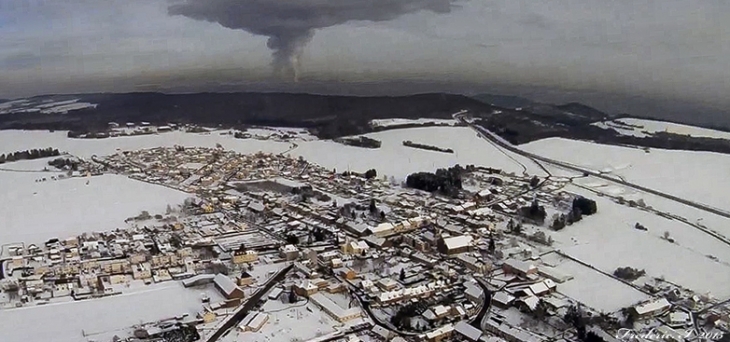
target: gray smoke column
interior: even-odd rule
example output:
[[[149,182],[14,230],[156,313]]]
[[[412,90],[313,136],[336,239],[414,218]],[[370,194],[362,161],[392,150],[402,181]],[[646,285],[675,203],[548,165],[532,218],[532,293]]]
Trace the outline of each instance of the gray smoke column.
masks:
[[[367,21],[389,21],[406,14],[425,10],[437,13],[449,13],[455,0],[182,0],[169,6],[168,11],[170,15],[180,15],[194,19],[218,23],[226,28],[243,30],[253,34],[268,37],[267,46],[273,50],[273,66],[276,73],[297,79],[303,50],[306,45],[312,38],[316,29],[328,27],[356,20]]]

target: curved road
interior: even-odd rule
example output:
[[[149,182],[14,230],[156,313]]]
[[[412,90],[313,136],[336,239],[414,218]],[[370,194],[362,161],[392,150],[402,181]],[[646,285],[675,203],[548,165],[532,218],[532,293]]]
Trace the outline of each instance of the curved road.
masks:
[[[487,285],[482,278],[475,278],[479,286],[481,287],[484,294],[484,301],[480,310],[472,319],[469,324],[480,330],[482,330],[483,321],[489,311],[491,307],[491,301],[493,293],[489,289]]]
[[[730,213],[708,205],[692,201],[652,189],[637,184],[606,176],[599,172],[582,168],[565,162],[552,159],[524,151],[506,142],[500,137],[485,128],[475,125],[467,121],[464,113],[460,113],[454,114],[454,118],[467,125],[478,132],[480,136],[492,143],[497,145],[507,150],[531,159],[538,160],[562,168],[586,174],[647,193],[684,204],[688,206],[727,218],[730,218]]]

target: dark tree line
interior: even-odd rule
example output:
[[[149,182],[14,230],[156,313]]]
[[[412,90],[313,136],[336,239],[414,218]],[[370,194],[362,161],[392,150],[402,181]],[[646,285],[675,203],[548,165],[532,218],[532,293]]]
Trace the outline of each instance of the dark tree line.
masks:
[[[581,196],[577,196],[573,201],[573,205],[572,206],[574,210],[579,209],[582,215],[591,215],[597,212],[597,205],[595,201],[586,198]]]
[[[289,234],[286,236],[286,240],[287,244],[294,245],[298,245],[299,243],[299,237],[293,234]]]
[[[448,169],[438,169],[435,173],[425,172],[421,172],[410,174],[406,180],[406,185],[411,188],[422,190],[429,192],[437,192],[452,197],[456,197],[462,188],[462,176],[468,171],[458,164]]]
[[[30,160],[49,157],[55,156],[59,156],[61,154],[58,149],[55,149],[50,147],[43,149],[34,149],[22,151],[17,151],[12,153],[4,154],[0,154],[0,164],[7,162],[10,162],[22,160]]]
[[[75,171],[78,170],[79,162],[79,161],[67,158],[57,158],[48,162],[48,165],[54,167],[58,169],[62,169],[65,167],[69,167],[70,169]]]
[[[363,136],[353,138],[343,138],[335,139],[335,141],[343,144],[357,147],[370,148],[380,148],[382,144],[380,141],[370,138]]]
[[[574,198],[570,212],[567,214],[562,214],[555,218],[551,226],[552,229],[557,230],[563,229],[566,225],[570,225],[581,220],[583,215],[591,215],[597,212],[597,206],[595,201],[584,197],[579,196],[579,197]]]
[[[633,281],[646,274],[643,269],[641,270],[630,267],[618,267],[612,274],[618,278],[623,279],[629,281]]]
[[[409,147],[433,151],[448,153],[454,153],[453,149],[447,148],[441,148],[436,146],[428,145],[424,144],[414,143],[411,141],[403,141],[403,145]]]
[[[534,200],[531,205],[526,207],[522,207],[520,210],[522,216],[534,221],[538,222],[540,224],[544,223],[545,219],[547,215],[545,208],[538,203],[537,200]]]
[[[311,241],[313,240],[317,242],[325,241],[329,234],[328,232],[318,227],[315,227],[314,229],[309,232],[309,243],[313,242]]]
[[[410,325],[411,319],[425,312],[429,305],[424,301],[419,302],[407,304],[399,308],[397,312],[390,318],[390,322],[395,326],[401,329]]]
[[[578,339],[583,342],[605,342],[605,340],[592,331],[587,331],[586,325],[586,321],[580,309],[575,306],[570,306],[564,317],[565,322],[572,325],[576,330]]]
[[[377,172],[375,169],[371,169],[367,171],[366,171],[364,175],[364,178],[368,179],[372,179],[376,177],[377,177]]]

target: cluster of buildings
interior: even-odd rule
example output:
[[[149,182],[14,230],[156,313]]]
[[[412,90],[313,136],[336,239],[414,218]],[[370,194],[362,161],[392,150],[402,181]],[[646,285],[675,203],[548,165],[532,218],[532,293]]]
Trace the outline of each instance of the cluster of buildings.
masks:
[[[279,313],[264,310],[268,301],[282,301],[292,306],[304,299],[308,310],[317,310],[347,331],[341,341],[519,341],[576,340],[562,317],[579,302],[560,293],[561,286],[574,277],[540,260],[548,253],[555,252],[539,227],[525,223],[521,230],[520,209],[537,202],[560,209],[572,196],[561,189],[565,181],[548,180],[538,189],[530,190],[531,178],[506,174],[496,169],[474,168],[463,182],[469,185],[460,198],[433,196],[402,187],[391,179],[327,169],[287,155],[259,153],[244,155],[221,148],[175,147],[121,152],[97,161],[109,172],[117,172],[142,181],[158,184],[190,193],[192,198],[164,213],[141,214],[129,220],[130,229],[49,240],[44,246],[14,246],[3,264],[2,290],[20,294],[12,306],[30,305],[65,295],[80,298],[115,295],[131,282],[153,283],[178,280],[190,288],[213,287],[221,300],[201,299],[201,309],[190,323],[214,332],[233,310],[246,310],[246,316],[235,325],[238,332],[251,337],[270,333]],[[664,326],[680,329],[695,326],[698,319],[723,329],[729,317],[721,305],[709,306],[679,290],[658,289],[653,301],[630,307],[637,320],[666,319]],[[537,317],[544,323],[539,331],[527,328],[520,322]],[[293,266],[283,279],[271,284],[274,274],[285,265]],[[614,332],[610,321],[601,330],[609,336]],[[270,288],[264,297],[258,292]]]

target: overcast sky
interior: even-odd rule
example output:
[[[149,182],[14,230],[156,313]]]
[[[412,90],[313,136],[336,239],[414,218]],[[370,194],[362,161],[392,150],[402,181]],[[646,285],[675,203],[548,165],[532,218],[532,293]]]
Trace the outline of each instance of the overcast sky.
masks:
[[[178,86],[182,83],[265,81],[274,78],[272,48],[293,49],[285,54],[297,54],[301,82],[335,80],[352,82],[413,79],[459,82],[542,86],[692,99],[713,105],[724,105],[730,89],[730,2],[723,0],[277,0],[0,0],[0,98],[52,92],[127,91],[153,86]],[[304,37],[293,32],[299,29],[308,31]]]

